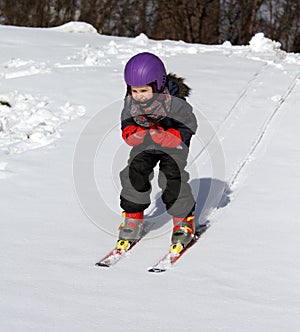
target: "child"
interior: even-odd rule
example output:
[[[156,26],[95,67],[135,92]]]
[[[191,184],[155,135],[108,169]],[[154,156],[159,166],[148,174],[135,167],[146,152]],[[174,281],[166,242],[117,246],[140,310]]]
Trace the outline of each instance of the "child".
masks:
[[[124,220],[119,229],[119,246],[124,248],[141,237],[143,226],[143,218],[144,210],[150,205],[151,179],[154,167],[159,163],[159,171],[158,182],[160,187],[163,191],[162,198],[169,214],[173,216],[174,227],[172,237],[172,244],[180,244],[182,248],[187,245],[194,236],[195,228],[193,212],[195,208],[195,201],[188,183],[189,175],[184,169],[187,163],[190,141],[197,128],[197,123],[191,107],[183,98],[189,95],[190,88],[183,83],[183,79],[171,74],[167,75],[163,62],[155,54],[145,52],[136,55],[129,60],[125,67],[124,76],[127,87],[127,92],[121,117],[122,136],[126,143],[133,147],[126,168],[121,171],[120,176],[122,188],[120,199],[121,207],[123,211]]]

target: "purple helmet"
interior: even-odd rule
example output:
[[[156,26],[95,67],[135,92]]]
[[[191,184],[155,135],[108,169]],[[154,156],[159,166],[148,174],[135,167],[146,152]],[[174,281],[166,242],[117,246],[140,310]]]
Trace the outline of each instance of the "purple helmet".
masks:
[[[161,91],[164,87],[166,83],[166,71],[163,63],[160,58],[153,54],[148,52],[144,52],[136,55],[131,58],[127,63],[125,67],[124,74],[125,82],[130,86],[141,86],[156,82],[157,91]]]

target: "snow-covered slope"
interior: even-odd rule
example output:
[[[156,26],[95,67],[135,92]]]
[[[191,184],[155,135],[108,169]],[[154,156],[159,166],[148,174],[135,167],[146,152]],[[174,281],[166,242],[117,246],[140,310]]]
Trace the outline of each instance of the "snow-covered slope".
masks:
[[[299,331],[300,300],[299,223],[300,151],[299,137],[300,113],[300,55],[281,52],[279,44],[258,33],[247,46],[234,47],[227,43],[217,46],[193,45],[181,42],[151,41],[144,34],[132,39],[101,36],[89,25],[72,23],[57,29],[34,29],[0,26],[0,154],[1,268],[0,327],[2,331],[207,331]],[[94,263],[113,247],[121,217],[118,199],[120,187],[118,173],[125,166],[129,149],[120,138],[119,119],[125,88],[122,75],[124,65],[131,56],[145,50],[156,53],[163,59],[168,70],[185,77],[193,90],[189,100],[193,105],[199,124],[198,132],[192,143],[188,169],[191,174],[191,183],[198,202],[196,214],[202,222],[209,216],[212,225],[196,245],[176,265],[174,269],[162,275],[149,274],[147,270],[168,248],[172,224],[160,201],[158,186],[153,182],[153,203],[146,213],[151,230],[123,262],[108,270],[94,268]]]

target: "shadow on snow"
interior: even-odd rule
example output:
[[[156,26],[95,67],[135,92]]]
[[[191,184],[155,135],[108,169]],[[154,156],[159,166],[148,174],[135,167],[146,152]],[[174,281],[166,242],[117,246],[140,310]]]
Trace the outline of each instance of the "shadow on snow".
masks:
[[[209,223],[209,217],[214,210],[227,206],[230,202],[230,196],[231,192],[227,183],[219,179],[207,178],[203,178],[199,179],[193,179],[190,183],[196,202],[196,207],[194,213],[195,214],[196,226]],[[162,201],[161,192],[157,194],[154,212],[147,216],[145,222],[145,235],[149,232],[160,228],[170,221],[170,215],[166,211],[165,205]]]

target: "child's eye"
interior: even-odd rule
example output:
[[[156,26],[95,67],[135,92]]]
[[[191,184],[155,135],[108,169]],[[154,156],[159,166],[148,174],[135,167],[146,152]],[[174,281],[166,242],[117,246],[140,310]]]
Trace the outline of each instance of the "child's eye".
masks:
[[[136,94],[141,93],[146,93],[150,90],[146,89],[136,90],[137,89],[132,89],[131,92],[134,93],[138,93]]]

